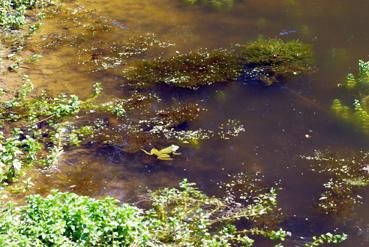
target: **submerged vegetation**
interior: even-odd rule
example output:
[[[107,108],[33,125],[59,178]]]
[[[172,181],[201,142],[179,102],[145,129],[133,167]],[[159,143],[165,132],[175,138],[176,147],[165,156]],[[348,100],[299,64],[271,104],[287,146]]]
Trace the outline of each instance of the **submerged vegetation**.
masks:
[[[348,91],[352,101],[346,104],[343,100],[335,99],[332,104],[332,109],[337,116],[347,122],[357,127],[369,135],[369,61],[365,62],[366,61],[359,60],[358,66],[359,70],[357,74],[349,73],[346,78],[339,86]]]
[[[109,198],[98,200],[69,193],[54,192],[46,198],[36,195],[29,197],[26,206],[16,207],[10,204],[3,206],[0,213],[0,245],[5,246],[205,246],[229,246],[239,244],[243,246],[253,246],[256,237],[269,239],[279,246],[291,236],[290,232],[277,228],[272,228],[263,224],[265,217],[271,217],[277,208],[277,196],[275,188],[260,190],[252,195],[243,191],[240,198],[231,193],[225,199],[207,196],[194,185],[184,180],[178,188],[168,188],[152,192],[148,197],[149,208],[144,210],[126,204],[120,205],[115,199]],[[304,243],[306,247],[314,247],[326,243],[340,243],[348,237],[344,234],[333,234],[329,233],[313,238],[311,242]],[[238,227],[240,222],[249,227]],[[234,183],[226,188],[230,188],[239,185]]]
[[[246,77],[249,79],[262,81],[266,85],[270,85],[276,82],[283,77],[295,75],[312,70],[312,52],[310,46],[297,41],[283,41],[279,39],[271,39],[259,38],[257,41],[248,43],[244,45],[240,45],[228,50],[220,49],[208,51],[204,50],[182,54],[167,58],[157,58],[152,60],[136,62],[132,68],[126,70],[126,76],[129,82],[138,86],[152,85],[158,83],[164,83],[178,87],[196,89],[204,85],[210,85],[216,83],[234,81],[241,77]]]
[[[295,76],[312,71],[313,56],[311,46],[297,40],[287,41],[276,39],[261,38],[245,44],[238,44],[226,49],[203,49],[185,52],[170,50],[174,43],[161,41],[153,34],[137,34],[132,30],[123,39],[106,42],[104,35],[117,29],[126,30],[125,24],[99,15],[82,7],[68,8],[57,6],[48,13],[58,23],[57,28],[41,35],[41,42],[32,45],[30,60],[42,57],[34,51],[53,52],[62,46],[76,51],[76,55],[65,59],[74,64],[84,73],[97,73],[99,78],[114,77],[123,82],[125,99],[117,98],[102,94],[101,83],[95,83],[91,96],[82,99],[75,95],[62,93],[55,96],[44,91],[35,93],[31,80],[25,75],[23,85],[14,92],[8,88],[0,90],[0,181],[2,186],[12,183],[24,172],[24,168],[34,165],[42,168],[54,166],[63,152],[78,147],[112,146],[124,154],[133,153],[136,163],[159,164],[184,157],[178,151],[181,146],[198,146],[200,141],[216,137],[225,140],[235,137],[246,130],[242,122],[231,118],[213,129],[192,129],[191,123],[197,120],[205,110],[199,102],[181,103],[174,97],[170,100],[161,98],[145,88],[162,84],[195,90],[206,85],[239,81],[257,81],[266,86],[282,81],[287,77]],[[0,246],[253,246],[260,238],[275,246],[282,247],[284,242],[293,241],[291,233],[279,227],[282,213],[277,203],[277,189],[261,187],[252,179],[243,174],[224,186],[223,197],[211,197],[199,190],[196,185],[183,181],[178,188],[167,188],[151,192],[145,202],[144,209],[109,198],[98,200],[69,193],[54,192],[47,197],[32,195],[25,205],[19,207],[6,202],[0,208]],[[362,201],[356,190],[369,184],[367,154],[363,153],[351,159],[316,152],[315,157],[304,157],[315,162],[313,171],[330,177],[319,199],[319,205],[325,213],[339,213]],[[369,133],[368,97],[367,88],[369,81],[369,62],[359,61],[359,75],[349,74],[346,81],[341,86],[355,93],[354,108],[347,107],[339,100],[335,100],[332,107],[340,117],[355,124]],[[53,3],[48,0],[5,0],[0,3],[0,29],[15,35],[20,29],[43,15],[37,11]],[[305,247],[313,247],[328,243],[340,243],[348,237],[344,234],[326,233],[302,242]],[[188,4],[223,10],[232,8],[237,0],[184,0]],[[16,72],[23,58],[17,59],[14,51],[21,51],[25,42],[33,42],[25,38],[21,43],[11,41],[9,58],[13,58],[15,64],[8,67],[9,71]],[[29,28],[31,33],[37,29],[36,25]]]
[[[369,153],[364,152],[360,152],[356,154],[345,153],[337,154],[327,153],[316,151],[314,156],[308,157],[304,156],[303,158],[312,161],[312,170],[318,173],[329,177],[329,181],[324,184],[325,189],[322,193],[319,199],[319,207],[327,214],[333,213],[334,214],[342,214],[350,212],[358,204],[362,203],[362,197],[358,194],[358,190],[369,185],[369,168],[368,164],[369,160]]]
[[[1,162],[0,173],[0,182],[11,182],[20,172],[23,167],[32,164],[44,164],[49,166],[55,164],[56,160],[66,146],[71,145],[79,145],[82,137],[87,136],[91,137],[94,131],[93,127],[89,126],[73,126],[74,120],[78,118],[78,114],[98,111],[99,112],[107,112],[119,117],[124,114],[124,110],[120,101],[114,101],[98,105],[94,103],[97,97],[101,92],[100,84],[95,84],[93,95],[85,100],[80,100],[77,96],[73,95],[61,94],[56,97],[49,96],[45,92],[34,97],[30,96],[33,89],[33,83],[25,76],[24,83],[16,92],[13,97],[9,97],[2,88],[2,96],[5,99],[0,102],[1,125],[0,158]]]
[[[205,7],[210,7],[217,10],[228,10],[232,8],[237,0],[182,0],[188,5],[199,5]]]

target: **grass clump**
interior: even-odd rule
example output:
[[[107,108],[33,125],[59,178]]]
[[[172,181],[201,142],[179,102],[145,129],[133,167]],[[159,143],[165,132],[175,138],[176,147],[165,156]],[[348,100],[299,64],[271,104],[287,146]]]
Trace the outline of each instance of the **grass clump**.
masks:
[[[265,215],[271,213],[277,206],[276,191],[271,189],[251,197],[247,197],[247,201],[243,199],[243,203],[233,204],[233,200],[229,200],[206,196],[195,185],[184,180],[177,188],[167,188],[152,192],[147,200],[151,206],[144,210],[126,204],[120,205],[115,199],[109,198],[98,200],[69,193],[54,192],[46,198],[36,195],[29,197],[26,205],[21,207],[10,205],[3,206],[0,212],[0,245],[5,246],[205,246],[232,246],[236,245],[253,246],[256,236],[269,239],[274,242],[281,243],[290,235],[287,231],[281,229],[263,228],[262,222],[257,226],[253,223]],[[346,239],[346,235],[327,234],[314,240],[310,246],[318,246],[326,242],[340,243]],[[243,221],[249,222],[248,227],[236,227],[237,223]]]
[[[267,39],[261,38],[256,41],[227,50],[223,49],[211,50],[204,50],[182,54],[167,58],[160,58],[136,62],[133,67],[126,71],[126,76],[129,82],[139,86],[160,83],[164,83],[178,87],[196,89],[204,85],[210,85],[215,83],[233,81],[244,75],[250,79],[262,81],[266,85],[270,85],[278,81],[282,77],[301,74],[301,73],[311,71],[312,53],[310,46],[304,44],[298,41],[291,41],[285,42],[278,39]]]
[[[347,91],[351,97],[351,102],[348,104],[344,103],[343,100],[338,99],[334,99],[331,107],[334,113],[341,119],[349,123],[358,128],[367,134],[369,134],[369,61],[366,62],[361,60],[360,59],[358,65],[359,69],[357,74],[349,73],[343,82],[338,85]]]

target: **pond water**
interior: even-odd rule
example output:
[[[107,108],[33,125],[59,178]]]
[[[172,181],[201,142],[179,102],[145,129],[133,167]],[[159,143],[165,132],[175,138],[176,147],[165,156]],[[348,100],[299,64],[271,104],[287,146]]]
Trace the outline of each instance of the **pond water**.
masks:
[[[227,140],[213,138],[195,146],[188,145],[181,148],[182,155],[172,161],[164,162],[143,159],[141,154],[123,153],[118,147],[82,149],[65,153],[60,164],[57,168],[41,173],[32,173],[34,186],[29,193],[47,193],[52,187],[97,197],[111,195],[125,202],[133,202],[148,189],[175,185],[184,178],[197,183],[205,191],[213,193],[219,181],[227,180],[229,176],[241,172],[261,172],[265,177],[265,182],[270,185],[279,180],[282,189],[279,197],[280,205],[287,214],[281,225],[298,235],[307,237],[339,228],[339,231],[348,233],[351,237],[342,246],[369,246],[369,188],[363,188],[360,192],[364,199],[364,204],[357,207],[355,213],[349,217],[325,215],[318,210],[316,205],[327,177],[310,172],[310,163],[301,159],[299,155],[312,155],[315,150],[328,150],[334,152],[368,150],[369,144],[368,137],[337,120],[330,112],[330,105],[333,99],[343,93],[336,86],[348,73],[356,69],[358,59],[368,60],[369,41],[368,18],[369,0],[318,1],[314,0],[237,0],[231,10],[223,11],[184,5],[181,1],[167,0],[103,0],[97,1],[81,0],[77,3],[68,0],[70,7],[80,6],[95,12],[80,19],[71,19],[70,15],[57,15],[47,20],[28,47],[44,55],[41,60],[30,65],[27,72],[38,88],[45,88],[53,93],[70,92],[83,97],[89,93],[96,80],[102,83],[106,97],[129,95],[129,90],[121,86],[123,80],[120,72],[124,63],[107,70],[95,71],[95,64],[83,62],[90,48],[100,57],[112,57],[114,46],[140,35],[155,34],[155,38],[166,43],[165,47],[156,47],[147,53],[134,55],[126,60],[127,64],[134,60],[204,48],[228,47],[236,43],[244,43],[254,40],[260,35],[288,40],[297,39],[313,45],[317,72],[269,87],[262,87],[246,82],[236,82],[202,88],[196,91],[176,89],[164,86],[150,89],[161,97],[166,105],[174,100],[181,102],[198,102],[208,109],[198,120],[190,123],[191,128],[215,128],[231,119],[241,121],[246,131],[237,137]],[[297,238],[287,246],[301,246],[302,239]]]

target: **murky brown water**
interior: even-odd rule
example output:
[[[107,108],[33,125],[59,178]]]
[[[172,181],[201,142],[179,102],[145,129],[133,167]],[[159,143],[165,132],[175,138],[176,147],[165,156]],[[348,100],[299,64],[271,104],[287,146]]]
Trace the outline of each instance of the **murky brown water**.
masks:
[[[104,0],[96,1],[82,0],[78,3],[88,9],[95,9],[95,17],[110,26],[110,30],[98,29],[81,38],[82,26],[70,27],[57,16],[45,21],[45,25],[36,36],[32,45],[44,55],[43,59],[33,64],[28,72],[36,85],[54,93],[64,91],[75,93],[82,97],[88,94],[93,83],[99,81],[103,84],[107,97],[111,95],[120,96],[126,93],[120,86],[122,79],[119,73],[121,66],[98,72],[92,72],[90,66],[81,64],[81,48],[100,48],[106,51],[110,44],[123,42],[136,35],[154,33],[159,40],[177,44],[166,49],[157,48],[151,53],[141,54],[131,57],[127,61],[181,51],[206,47],[211,48],[224,47],[253,40],[259,35],[289,39],[297,38],[314,46],[318,70],[315,74],[299,78],[284,85],[262,88],[242,82],[204,88],[194,92],[185,90],[161,89],[158,93],[168,98],[176,98],[180,101],[200,100],[209,110],[190,127],[214,127],[230,119],[241,120],[247,131],[236,138],[227,141],[216,139],[202,142],[197,148],[186,147],[181,150],[183,154],[180,158],[167,163],[147,164],[134,155],[127,155],[112,148],[85,150],[65,154],[60,166],[54,170],[32,175],[35,185],[30,192],[47,193],[52,187],[98,197],[110,194],[124,201],[132,201],[147,190],[163,186],[172,186],[185,177],[199,184],[205,191],[212,192],[217,182],[241,171],[262,172],[268,184],[281,180],[280,203],[290,217],[281,224],[298,236],[309,236],[333,230],[337,227],[351,236],[343,246],[369,246],[369,188],[362,189],[365,203],[357,209],[357,214],[349,218],[322,216],[314,206],[322,190],[322,185],[327,179],[310,172],[309,163],[299,159],[298,155],[311,155],[314,149],[336,151],[344,149],[357,150],[369,150],[368,137],[361,134],[340,123],[329,112],[330,102],[340,93],[335,86],[347,73],[356,68],[358,58],[368,59],[369,43],[368,18],[369,0],[316,1],[312,0],[258,0],[238,1],[231,11],[216,11],[182,6],[181,1],[167,0]],[[81,39],[75,43],[64,42],[47,48],[41,38],[50,33],[64,33]],[[298,239],[288,246],[300,246]]]

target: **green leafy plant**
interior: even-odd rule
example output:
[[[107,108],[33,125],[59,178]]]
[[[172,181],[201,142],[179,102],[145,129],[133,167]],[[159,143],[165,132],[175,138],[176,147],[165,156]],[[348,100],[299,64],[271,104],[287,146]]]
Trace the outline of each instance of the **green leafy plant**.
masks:
[[[0,137],[0,181],[5,182],[10,182],[19,175],[22,167],[34,164],[54,165],[64,148],[72,145],[77,146],[93,138],[96,127],[91,125],[82,125],[74,121],[82,116],[91,113],[108,113],[115,117],[121,117],[124,113],[122,100],[116,100],[97,104],[96,101],[102,90],[100,83],[94,86],[94,91],[91,96],[84,100],[79,99],[76,95],[61,94],[55,97],[53,97],[45,93],[31,96],[33,89],[33,85],[28,77],[24,77],[24,83],[10,98],[8,93],[4,100],[0,101],[0,112],[1,120],[0,124],[2,129]]]
[[[26,24],[26,10],[37,8],[42,8],[48,6],[53,2],[50,0],[2,0],[0,3],[0,27],[5,30],[19,29]]]
[[[342,100],[338,99],[334,99],[331,107],[336,116],[345,121],[360,129],[364,132],[368,134],[369,132],[369,61],[365,62],[366,61],[359,60],[358,67],[358,73],[355,74],[351,73],[348,74],[343,82],[338,86],[348,91],[351,97],[351,102],[347,104]]]
[[[319,246],[323,244],[335,244],[340,243],[346,240],[348,236],[345,234],[337,234],[327,233],[319,236],[315,236],[314,235],[313,240],[311,243],[307,243],[303,246],[308,247],[315,247]]]
[[[144,210],[125,204],[119,205],[117,200],[110,198],[98,200],[69,193],[54,192],[46,197],[35,195],[29,197],[26,205],[17,207],[11,204],[3,205],[0,211],[0,246],[122,246],[233,246],[237,245],[248,246],[253,246],[256,236],[269,239],[281,247],[291,234],[284,230],[277,227],[273,228],[263,225],[266,215],[273,215],[277,205],[277,195],[275,189],[267,189],[263,192],[257,193],[251,191],[243,192],[248,197],[241,197],[236,205],[235,198],[222,198],[209,197],[199,190],[195,185],[184,180],[177,188],[166,188],[150,193],[148,200],[151,206]],[[318,246],[324,243],[340,243],[346,239],[346,235],[334,235],[329,233],[315,238],[307,247]],[[238,223],[244,221],[250,222],[241,228]]]
[[[127,205],[118,206],[118,201],[112,198],[98,200],[69,193],[55,193],[45,198],[36,195],[29,197],[27,205],[18,209],[11,205],[4,206],[0,213],[0,245],[5,246],[97,246],[131,246],[139,243],[142,247],[147,240],[148,234],[142,211],[135,207]]]

